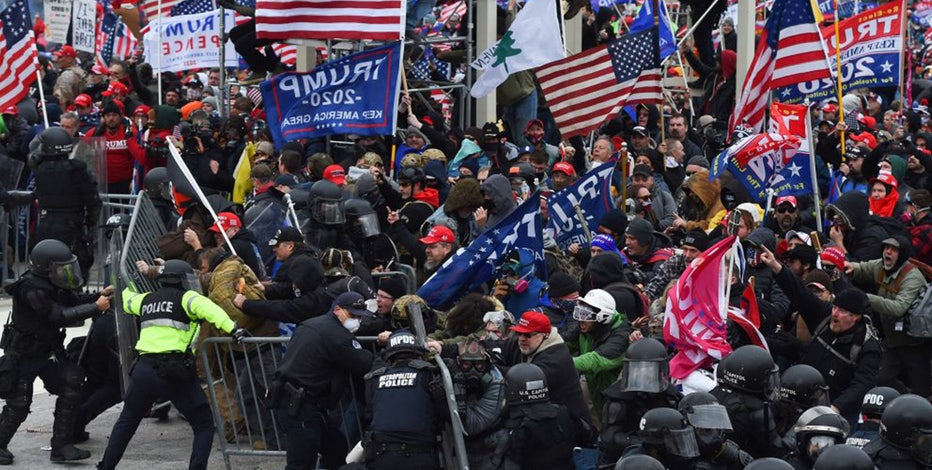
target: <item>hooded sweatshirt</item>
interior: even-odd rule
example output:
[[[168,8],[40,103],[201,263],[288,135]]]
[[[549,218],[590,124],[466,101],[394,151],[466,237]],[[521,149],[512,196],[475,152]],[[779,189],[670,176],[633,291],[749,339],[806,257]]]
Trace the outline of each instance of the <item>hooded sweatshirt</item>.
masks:
[[[849,192],[841,195],[836,202],[827,206],[826,212],[830,214],[837,214],[849,228],[844,237],[844,241],[848,259],[854,261],[875,260],[881,258],[883,249],[882,242],[887,237],[887,233],[882,226],[870,220],[869,214],[870,204],[868,196],[859,192]]]
[[[724,215],[725,210],[720,200],[720,189],[717,181],[709,181],[709,172],[706,170],[700,170],[694,174],[683,183],[683,188],[687,189],[696,194],[704,206],[695,208],[696,217],[687,221],[683,228],[686,232],[697,229],[700,229],[708,232],[714,225],[715,220],[720,218]]]
[[[491,201],[492,207],[488,208],[488,213],[485,228],[492,227],[512,213],[517,206],[512,190],[510,181],[504,175],[496,174],[489,177],[480,187],[483,194],[489,196]]]

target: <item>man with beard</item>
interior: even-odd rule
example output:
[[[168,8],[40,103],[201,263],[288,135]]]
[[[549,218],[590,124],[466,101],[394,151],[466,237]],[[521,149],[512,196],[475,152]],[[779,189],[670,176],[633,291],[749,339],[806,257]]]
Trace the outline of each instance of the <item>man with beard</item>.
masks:
[[[853,146],[847,150],[847,160],[838,170],[843,176],[842,182],[839,188],[840,195],[853,191],[861,192],[867,195],[868,189],[868,180],[862,173],[862,167],[864,159],[866,155],[865,149],[859,146]]]
[[[424,261],[425,279],[434,273],[456,250],[456,244],[455,237],[451,229],[445,226],[439,225],[433,227],[425,237],[419,239],[419,242],[425,246],[426,257]]]
[[[797,228],[799,218],[799,214],[796,196],[783,196],[777,198],[774,205],[773,222],[773,229],[778,238],[784,238],[787,232]]]
[[[701,148],[688,137],[689,128],[688,128],[685,116],[677,113],[672,115],[668,120],[668,137],[672,140],[676,140],[682,144],[685,155],[690,157],[698,155],[703,155]]]
[[[930,394],[930,367],[927,340],[909,336],[904,325],[904,316],[912,303],[923,290],[926,284],[924,277],[914,264],[908,261],[911,251],[911,241],[903,235],[895,235],[883,241],[883,258],[855,263],[845,262],[845,269],[854,283],[875,283],[877,294],[867,294],[875,319],[882,329],[886,350],[883,356],[877,383],[903,390],[905,385],[899,379],[904,379],[911,392],[925,397]]]
[[[635,268],[648,277],[642,280],[646,281],[661,264],[669,259],[674,253],[669,240],[666,236],[653,231],[653,227],[646,219],[636,218],[629,222],[625,232],[625,253]]]
[[[128,145],[130,141],[135,141],[136,137],[133,128],[127,119],[123,117],[122,103],[114,100],[109,102],[104,106],[102,124],[87,133],[89,137],[103,137],[106,145],[107,179],[107,193],[114,194],[129,194],[133,171],[134,161],[141,161],[144,157],[144,151],[141,147]]]

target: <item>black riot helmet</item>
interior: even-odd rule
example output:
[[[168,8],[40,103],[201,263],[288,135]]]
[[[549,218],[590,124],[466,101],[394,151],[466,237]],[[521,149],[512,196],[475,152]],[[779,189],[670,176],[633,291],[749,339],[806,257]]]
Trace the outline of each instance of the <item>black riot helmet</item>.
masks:
[[[37,138],[38,142],[38,151],[43,158],[66,157],[72,153],[74,142],[72,136],[64,129],[60,127],[50,127],[40,133]]]
[[[848,421],[843,417],[834,413],[820,415],[814,418],[806,424],[795,428],[797,453],[801,456],[807,457],[812,461],[816,460],[822,451],[831,446],[844,443],[850,429]]]
[[[46,239],[36,244],[29,255],[29,269],[33,274],[47,279],[57,287],[71,290],[79,288],[84,282],[78,260],[65,243],[54,239]]]
[[[666,470],[666,467],[662,463],[650,456],[646,455],[632,455],[630,456],[621,458],[615,465],[614,470]]]
[[[426,176],[424,172],[421,168],[413,167],[406,167],[398,174],[398,181],[399,185],[408,184],[416,185],[419,184],[423,187],[426,182]]]
[[[735,350],[719,363],[716,373],[718,384],[751,394],[768,397],[778,388],[779,376],[779,368],[774,362],[769,352],[761,347],[753,345],[744,345]]]
[[[793,466],[790,464],[780,459],[771,457],[763,458],[756,459],[743,468],[745,470],[793,470]]]
[[[813,470],[874,470],[875,468],[873,461],[862,449],[852,446],[843,444],[839,444],[825,449],[814,463]]]
[[[549,392],[546,377],[543,371],[537,365],[530,363],[520,363],[510,368],[505,377],[506,385],[506,401],[509,406],[514,406],[549,401]]]
[[[677,408],[687,419],[690,425],[695,428],[700,447],[706,445],[711,448],[724,442],[725,433],[734,430],[726,408],[722,405],[714,395],[706,392],[695,392],[684,396],[680,401]]]
[[[897,390],[890,387],[879,386],[871,389],[865,394],[860,411],[864,415],[869,419],[881,419],[885,408],[895,399],[901,395]]]
[[[892,401],[885,409],[882,416],[880,433],[883,441],[898,448],[911,450],[909,454],[925,465],[932,465],[932,404],[926,398],[913,394],[904,394]]]
[[[371,205],[367,200],[356,198],[352,198],[345,202],[345,212],[347,220],[353,233],[361,238],[366,238],[378,235],[381,231],[377,215]]]
[[[144,178],[144,190],[152,197],[160,197],[168,201],[172,200],[169,175],[166,167],[156,167],[147,172]]]
[[[406,329],[401,329],[393,332],[388,339],[388,344],[385,351],[385,358],[388,360],[395,360],[407,358],[409,359],[416,358],[423,358],[427,352],[424,347],[418,346],[415,335]]]
[[[308,207],[312,218],[318,222],[327,225],[339,225],[345,223],[345,218],[344,205],[342,200],[343,192],[340,186],[327,180],[323,179],[314,183],[310,190],[308,198]]]
[[[627,349],[621,374],[619,378],[622,391],[635,391],[653,393],[659,393],[667,389],[669,385],[669,367],[666,359],[667,355],[666,347],[658,340],[651,338],[644,338],[635,342]]]
[[[176,287],[180,288],[200,291],[199,281],[191,265],[182,260],[175,259],[166,261],[158,275],[157,278],[161,285],[168,287]]]
[[[694,431],[685,418],[680,412],[672,408],[661,407],[652,409],[646,412],[641,419],[637,436],[646,444],[664,447],[668,453],[676,456],[690,458],[700,456]]]
[[[780,378],[779,392],[781,399],[792,402],[804,409],[819,405],[830,406],[829,390],[821,373],[813,367],[805,364],[798,364],[788,368]]]

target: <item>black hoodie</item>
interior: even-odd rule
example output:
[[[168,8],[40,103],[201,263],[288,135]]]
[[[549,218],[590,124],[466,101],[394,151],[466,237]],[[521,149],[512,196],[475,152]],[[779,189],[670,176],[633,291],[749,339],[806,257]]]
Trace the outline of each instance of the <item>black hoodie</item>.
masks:
[[[881,258],[883,249],[882,242],[888,236],[887,232],[877,220],[869,215],[869,200],[867,195],[859,192],[849,192],[844,194],[834,203],[827,206],[827,213],[830,217],[836,214],[841,217],[848,227],[848,231],[844,234],[844,240],[848,261],[867,261]]]

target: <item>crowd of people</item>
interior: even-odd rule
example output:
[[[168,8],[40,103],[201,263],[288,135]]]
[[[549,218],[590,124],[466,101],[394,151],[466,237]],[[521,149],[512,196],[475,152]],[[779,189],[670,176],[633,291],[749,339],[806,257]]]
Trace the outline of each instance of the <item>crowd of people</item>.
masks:
[[[215,429],[191,354],[200,338],[230,334],[238,370],[252,369],[250,393],[227,393],[261,416],[249,425],[277,428],[284,441],[261,443],[287,451],[287,469],[342,466],[354,440],[365,448],[357,463],[371,469],[440,468],[442,429],[458,415],[471,469],[654,468],[845,469],[932,468],[932,361],[926,293],[932,273],[932,127],[927,100],[906,103],[896,87],[860,90],[812,106],[818,190],[757,201],[729,171],[710,178],[710,161],[728,145],[725,129],[735,102],[735,26],[725,17],[717,31],[708,19],[681,48],[694,73],[695,90],[674,90],[664,106],[639,105],[605,123],[592,137],[562,140],[530,70],[511,75],[498,89],[502,120],[477,124],[447,120],[438,104],[404,93],[398,107],[398,136],[347,135],[340,139],[273,142],[256,88],[221,83],[218,69],[156,75],[136,57],[83,68],[71,45],[57,47],[42,67],[46,104],[3,109],[2,158],[29,164],[18,186],[0,188],[0,202],[11,207],[33,204],[37,215],[26,273],[6,289],[15,307],[3,335],[0,365],[0,466],[14,463],[7,446],[28,413],[36,377],[57,395],[51,459],[60,462],[87,459],[91,453],[78,448],[89,422],[120,400],[126,402],[98,468],[114,468],[153,401],[170,400],[193,426],[191,468],[206,468]],[[93,293],[80,290],[91,273],[103,194],[143,193],[165,233],[153,242],[158,258],[134,260],[138,272],[160,286],[151,293],[122,290],[120,311],[139,316],[138,359],[123,397],[114,356],[93,351],[112,349],[114,285]],[[755,331],[729,318],[724,334],[731,351],[720,362],[706,361],[689,380],[671,380],[669,360],[678,352],[664,337],[672,288],[710,246],[734,236],[745,260],[727,271],[731,310],[759,318]],[[530,199],[540,200],[546,272],[520,249],[506,254],[488,282],[444,305],[430,305],[414,292],[466,247]],[[614,207],[593,224],[588,240],[560,249],[547,226],[549,199],[604,162],[617,162],[611,184]],[[584,47],[593,47],[625,32],[611,12],[570,1],[569,18],[582,11]],[[64,350],[64,326],[94,318],[83,371]],[[172,145],[207,200],[187,190],[170,170]],[[438,354],[452,373],[456,410],[449,407],[434,357]],[[353,437],[337,409],[353,401],[365,431]],[[294,330],[286,352],[244,337],[276,337]],[[248,422],[236,414],[221,416],[236,434]],[[469,20],[456,15],[446,34],[457,35]],[[458,45],[436,57],[462,61]],[[231,196],[242,183],[249,187],[242,205]],[[234,174],[242,160],[249,166],[248,182]],[[267,56],[264,70],[274,74],[282,67]],[[502,28],[516,3],[500,8]],[[358,339],[373,336],[375,354]],[[697,20],[709,5],[692,5]],[[49,117],[47,129],[35,109]],[[233,97],[222,103],[224,86]]]

